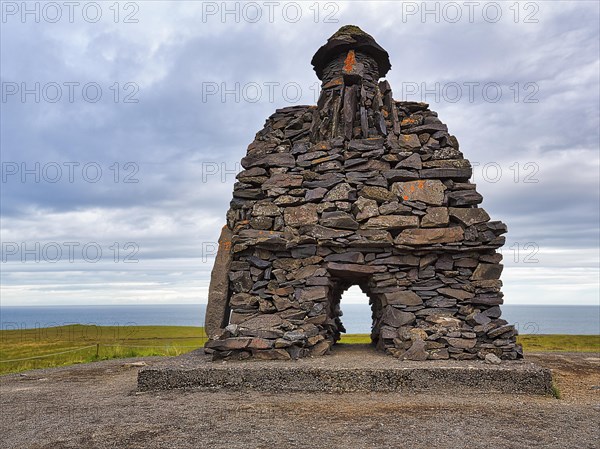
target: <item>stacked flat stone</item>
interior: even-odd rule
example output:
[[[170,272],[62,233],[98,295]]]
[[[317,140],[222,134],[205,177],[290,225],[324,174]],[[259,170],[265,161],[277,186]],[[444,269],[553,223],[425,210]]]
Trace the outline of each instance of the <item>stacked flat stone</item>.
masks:
[[[413,360],[458,359],[484,359],[489,353],[506,360],[522,357],[522,348],[515,343],[516,329],[501,318],[501,255],[495,251],[505,243],[506,224],[491,219],[479,205],[483,198],[469,180],[473,169],[461,152],[457,141],[426,103],[394,101],[388,81],[378,81],[390,68],[386,52],[367,34],[355,27],[342,27],[315,56],[313,63],[323,85],[317,106],[295,106],[275,111],[258,134],[242,160],[243,171],[238,174],[211,281],[206,327],[210,339],[204,347],[215,359],[230,358],[288,359],[327,353],[345,330],[341,321],[340,298],[349,287],[358,284],[369,298],[372,311],[372,342],[377,348],[399,358]]]

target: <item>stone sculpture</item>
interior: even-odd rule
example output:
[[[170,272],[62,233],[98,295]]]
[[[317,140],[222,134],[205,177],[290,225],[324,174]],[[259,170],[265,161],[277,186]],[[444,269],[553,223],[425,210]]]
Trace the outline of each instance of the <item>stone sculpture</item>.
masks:
[[[473,169],[460,150],[457,140],[425,103],[394,101],[388,81],[379,81],[391,68],[387,52],[369,35],[353,25],[342,27],[313,57],[312,64],[323,85],[317,106],[295,106],[275,111],[249,146],[237,179],[212,278],[205,326],[209,337],[204,349],[216,359],[227,358],[287,359],[326,354],[344,331],[340,316],[340,295],[352,285],[358,285],[370,299],[372,311],[372,343],[379,349],[403,360],[484,359],[489,353],[506,360],[523,357],[521,347],[515,343],[516,329],[500,318],[502,257],[496,250],[505,243],[506,225],[489,217],[479,205],[483,198],[469,180]]]

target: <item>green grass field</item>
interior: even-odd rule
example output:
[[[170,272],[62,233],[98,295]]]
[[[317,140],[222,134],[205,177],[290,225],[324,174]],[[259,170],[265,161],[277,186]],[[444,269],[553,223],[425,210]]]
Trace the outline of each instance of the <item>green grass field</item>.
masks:
[[[58,327],[24,330],[0,330],[0,374],[24,371],[32,369],[50,367],[118,358],[158,356],[174,356],[202,347],[207,338],[202,327],[155,326],[138,326],[122,327],[71,325]],[[518,337],[525,351],[600,352],[600,336],[556,335],[524,335]],[[341,343],[365,344],[371,342],[367,334],[347,334],[342,337]]]
[[[23,371],[33,369],[119,358],[154,356],[172,356],[181,354],[203,346],[206,338],[203,328],[197,327],[163,326],[104,326],[71,325],[65,326],[25,330],[0,330],[0,374]],[[72,352],[34,359],[10,362],[6,360],[23,359],[48,355],[73,350]]]

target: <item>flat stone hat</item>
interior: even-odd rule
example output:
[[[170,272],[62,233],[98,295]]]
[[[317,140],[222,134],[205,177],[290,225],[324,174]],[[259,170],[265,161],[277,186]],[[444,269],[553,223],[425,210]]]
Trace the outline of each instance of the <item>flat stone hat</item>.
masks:
[[[324,67],[337,55],[351,49],[362,51],[373,57],[377,63],[380,77],[384,77],[391,68],[391,64],[389,60],[389,54],[377,43],[373,37],[356,26],[352,25],[347,25],[340,28],[335,34],[330,37],[325,45],[321,46],[312,58],[311,63],[319,79],[322,79]]]

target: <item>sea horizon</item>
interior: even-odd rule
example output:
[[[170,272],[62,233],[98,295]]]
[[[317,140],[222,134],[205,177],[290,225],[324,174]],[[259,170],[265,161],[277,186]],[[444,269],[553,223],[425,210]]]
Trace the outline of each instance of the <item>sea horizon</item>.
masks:
[[[124,304],[48,305],[28,305],[24,306],[0,305],[0,330],[44,328],[75,324],[106,326],[184,326],[203,327],[206,303],[194,304]],[[503,318],[516,327],[520,334],[552,334],[595,335],[600,334],[600,305],[534,305],[522,304],[514,305],[508,304],[502,306]],[[369,304],[341,304],[344,314],[341,318],[348,333],[369,333],[371,325],[370,308]],[[564,313],[565,309],[569,309],[569,314]]]

